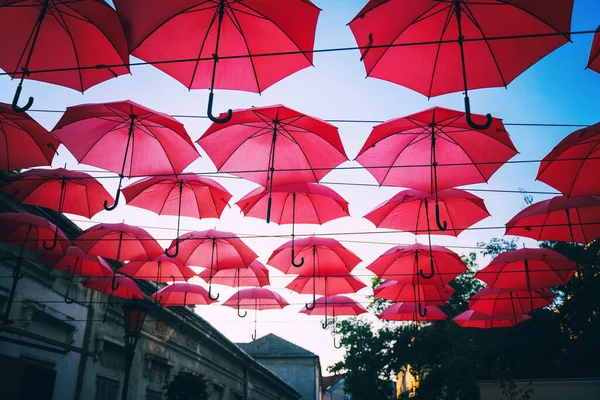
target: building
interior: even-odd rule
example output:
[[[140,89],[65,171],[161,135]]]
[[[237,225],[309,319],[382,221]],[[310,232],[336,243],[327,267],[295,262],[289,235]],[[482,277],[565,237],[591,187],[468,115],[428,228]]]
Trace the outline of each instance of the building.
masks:
[[[273,334],[269,334],[249,343],[242,343],[238,344],[241,348],[259,362],[265,366],[298,392],[303,400],[321,400],[322,396],[322,387],[320,361],[318,356],[307,350],[285,340]]]
[[[344,375],[332,375],[334,376],[323,377],[323,385],[324,389],[323,396],[323,400],[351,400],[350,394],[345,393],[344,385],[346,380]]]
[[[589,400],[595,400],[600,399],[600,379],[594,378],[584,379],[550,379],[518,380],[501,382],[497,381],[479,381],[480,400],[494,400],[508,398],[527,398],[531,400],[561,400],[566,399]]]
[[[10,323],[0,323],[0,400],[89,400],[112,400],[121,398],[125,364],[122,301],[85,289],[74,281],[70,294],[75,300],[71,305],[64,302],[69,279],[65,273],[52,269],[36,259],[32,252],[25,250],[22,263],[23,278],[19,280],[10,315]],[[150,307],[134,357],[128,391],[130,400],[162,400],[162,388],[179,370],[191,370],[204,374],[210,383],[210,400],[295,400],[300,398],[300,394],[266,367],[251,357],[188,307]],[[13,279],[12,274],[18,253],[14,247],[0,243],[0,310],[3,316]],[[15,203],[10,197],[0,194],[0,212],[17,212],[26,211],[54,219],[56,215],[48,211]],[[80,230],[62,216],[61,229],[72,238]],[[153,282],[140,282],[140,287],[147,296],[157,289]]]

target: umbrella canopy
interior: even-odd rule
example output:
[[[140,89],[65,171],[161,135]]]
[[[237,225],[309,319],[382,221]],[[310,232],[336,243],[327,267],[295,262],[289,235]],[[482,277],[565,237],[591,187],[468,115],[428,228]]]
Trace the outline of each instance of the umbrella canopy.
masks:
[[[555,241],[573,242],[587,244],[600,236],[600,196],[585,196],[568,198],[563,196],[557,196],[550,199],[533,204],[522,210],[506,224],[506,234],[531,238],[540,241],[546,240]]]
[[[530,292],[526,291],[511,291],[500,289],[494,289],[489,287],[485,287],[471,297],[469,301],[469,308],[487,315],[497,317],[505,316],[516,318],[517,315],[526,314],[536,309],[545,307],[551,304],[556,294],[548,289],[535,289]]]
[[[192,162],[198,158],[199,154],[182,124],[170,116],[152,110],[130,101],[122,101],[102,104],[88,104],[68,107],[52,132],[67,148],[79,162],[108,170],[120,174],[119,191],[121,187],[123,177],[163,174],[179,174]],[[121,192],[117,192],[117,203]],[[105,202],[105,208],[109,208]]]
[[[473,328],[488,329],[506,327],[511,327],[526,320],[531,319],[531,317],[525,314],[508,317],[504,316],[493,317],[473,310],[467,310],[452,319],[460,326],[466,328]]]
[[[104,277],[113,275],[113,271],[106,261],[101,257],[84,253],[81,249],[75,246],[71,246],[62,254],[54,254],[50,253],[42,254],[39,259],[54,269],[61,270],[73,274],[81,275],[89,277]]]
[[[234,308],[249,309],[259,310],[282,309],[290,304],[282,296],[277,293],[265,288],[247,288],[239,290],[239,292],[233,295],[226,301],[222,305]]]
[[[56,138],[27,114],[22,112],[16,112],[12,110],[10,105],[4,103],[0,103],[0,170],[11,173],[13,171],[31,167],[51,165],[52,160],[60,143]]]
[[[531,249],[526,248],[502,253],[492,260],[489,265],[476,273],[475,278],[482,280],[490,287],[498,289],[525,290],[539,289],[546,287],[566,284],[576,272],[576,263],[568,259],[559,253],[550,249],[541,248]]]
[[[21,254],[24,248],[43,253],[47,251],[44,246],[44,243],[51,243],[56,231],[58,235],[57,246],[54,250],[55,253],[64,253],[71,244],[69,240],[63,232],[45,218],[22,212],[24,213],[0,213],[0,241],[13,245],[21,247]]]
[[[341,294],[355,293],[367,286],[360,280],[352,275],[345,276],[334,276],[330,277],[326,276],[299,276],[294,279],[285,287],[300,294],[310,294],[314,293],[319,295],[330,296]]]
[[[209,113],[213,120],[212,112],[213,88],[260,92],[292,73],[312,65],[314,40],[317,21],[320,11],[310,0],[281,0],[277,2],[265,2],[253,0],[221,0],[208,2],[201,0],[178,0],[166,2],[159,0],[148,0],[143,8],[127,0],[115,0],[115,6],[125,28],[130,51],[136,57],[149,62],[159,62],[154,65],[190,89],[210,88]],[[286,54],[256,57],[255,54],[282,53]],[[184,59],[190,62],[169,63],[164,61]]]
[[[431,231],[431,234],[457,236],[466,229],[490,215],[482,199],[464,190],[450,188],[438,192],[440,219],[447,221],[447,230],[439,230],[431,226],[435,220],[435,211],[433,205],[436,196],[430,193],[412,189],[402,191],[380,205],[363,217],[367,219],[379,228],[395,229],[410,232],[416,235]]]
[[[364,63],[368,76],[385,80],[407,87],[429,97],[460,91],[465,92],[465,109],[470,113],[468,90],[491,87],[505,87],[519,75],[546,55],[569,41],[573,0],[538,0],[523,2],[496,0],[483,1],[473,0],[432,1],[424,0],[370,0],[349,24],[358,45],[364,48],[361,59]],[[492,117],[488,115],[487,122],[483,127],[488,127]]]
[[[587,68],[591,69],[599,73],[600,73],[600,25],[595,33],[592,45],[590,52]]]
[[[415,303],[420,303],[426,306],[435,305],[445,305],[454,292],[453,288],[447,285],[443,287],[431,285],[419,285],[405,284],[392,280],[388,280],[383,283],[374,289],[374,297],[389,300],[394,302]]]
[[[110,296],[114,296],[129,299],[142,299],[144,298],[143,294],[136,284],[132,279],[119,274],[117,273],[113,283],[113,277],[110,276],[106,277],[93,277],[87,278],[81,281],[82,286],[99,292]],[[116,289],[113,289],[115,282],[116,284]]]
[[[414,321],[427,322],[447,319],[447,315],[436,306],[428,306],[424,307],[425,312],[425,316],[420,315],[420,312],[417,308],[417,303],[401,302],[399,303],[395,303],[388,307],[378,315],[378,318],[383,320],[402,321]]]
[[[208,291],[201,286],[190,283],[176,283],[164,287],[152,295],[151,298],[158,301],[162,306],[179,306],[202,305],[208,305],[216,302],[210,298]]]
[[[217,284],[234,287],[261,287],[270,285],[269,276],[269,271],[263,264],[256,260],[255,260],[246,268],[226,269],[218,271],[212,276],[212,283]],[[208,283],[210,280],[210,269],[205,269],[197,275]]]
[[[430,261],[433,260],[434,270],[434,276],[431,280],[427,281],[427,285],[445,286],[456,277],[468,269],[458,254],[444,247],[440,246],[432,245],[430,250],[428,246],[419,243],[408,246],[395,246],[384,253],[369,265],[367,269],[383,279],[391,279],[406,284],[419,285],[420,277],[419,271],[425,270],[430,267]]]
[[[130,261],[118,270],[119,272],[132,278],[144,280],[151,280],[160,283],[165,283],[179,281],[187,281],[196,275],[194,271],[179,262],[179,261],[164,254],[162,254],[152,260],[148,261]]]
[[[0,67],[14,78],[21,78],[13,103],[14,111],[25,111],[31,107],[33,98],[22,108],[17,105],[24,78],[51,83],[74,89],[82,92],[99,83],[118,76],[129,73],[129,54],[123,29],[113,8],[104,1],[90,0],[69,1],[47,0],[1,0],[0,5],[0,32],[5,39],[0,44]],[[37,70],[44,70],[47,72],[34,72]]]
[[[310,315],[322,315],[327,316],[328,310],[331,310],[332,316],[357,316],[368,312],[364,306],[354,300],[344,296],[334,295],[336,296],[326,296],[318,298],[315,303],[315,307],[312,309],[303,308],[298,312]]]
[[[600,122],[589,127],[577,130],[563,139],[541,162],[536,179],[548,184],[558,190],[567,197],[593,195],[600,195],[600,184],[596,174],[600,169],[600,160],[597,155],[600,148]]]

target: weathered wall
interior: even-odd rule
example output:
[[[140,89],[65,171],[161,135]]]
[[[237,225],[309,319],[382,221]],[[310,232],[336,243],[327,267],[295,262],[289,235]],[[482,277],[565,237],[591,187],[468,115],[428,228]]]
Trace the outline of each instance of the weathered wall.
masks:
[[[295,358],[263,358],[257,357],[256,359],[301,394],[303,400],[316,400],[318,391],[317,384],[318,380],[316,376],[318,373],[316,362],[318,361],[315,357]]]

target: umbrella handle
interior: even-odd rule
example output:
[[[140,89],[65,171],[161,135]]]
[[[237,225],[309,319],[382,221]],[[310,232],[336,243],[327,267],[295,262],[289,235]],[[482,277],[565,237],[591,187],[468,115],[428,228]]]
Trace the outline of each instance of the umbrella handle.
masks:
[[[293,246],[292,248],[292,264],[293,266],[298,268],[302,266],[304,263],[304,257],[302,257],[300,258],[300,262],[298,263],[295,262],[295,250]]]
[[[361,54],[360,61],[362,62],[368,53],[371,48],[371,47],[373,44],[373,36],[371,32],[368,37],[369,42],[368,43],[367,47],[362,55]]]
[[[64,296],[64,302],[67,304],[71,304],[76,300],[73,298],[69,298],[69,293],[71,289],[72,283],[74,276],[75,272],[75,268],[73,268],[73,270],[71,273],[69,280],[68,286]],[[70,268],[71,267],[67,266],[68,270],[70,270]]]
[[[120,176],[120,177],[118,189],[115,197],[115,201],[113,205],[112,206],[108,206],[108,200],[104,200],[104,209],[108,211],[110,211],[114,210],[117,206],[119,202],[120,198],[123,175]]]
[[[15,94],[12,103],[12,111],[20,113],[25,112],[30,109],[33,104],[34,100],[34,98],[30,96],[26,104],[22,107],[18,106],[18,104],[20,97],[22,89],[22,85],[23,81],[21,80],[15,92]],[[29,75],[29,72],[25,69],[23,69],[23,74]]]
[[[440,216],[440,208],[438,202],[436,201],[435,209],[436,221],[437,226],[440,231],[446,231],[447,229],[447,221],[443,221],[442,223]]]
[[[339,349],[343,348],[342,347],[341,341],[338,345],[338,343],[336,343],[336,336],[334,336],[333,340],[333,344],[334,348]]]
[[[111,288],[113,292],[117,290],[120,286],[120,283],[118,282],[116,282],[116,275],[114,272],[113,275],[111,284]]]
[[[238,303],[237,312],[238,317],[243,318],[245,318],[247,315],[247,311],[244,311],[244,314],[241,314],[240,311],[239,305]]]
[[[220,296],[220,294],[217,294],[214,298],[212,295],[212,291],[211,293],[212,287],[213,286],[209,286],[208,295],[209,299],[210,299],[214,301],[218,300]]]
[[[177,238],[176,241],[175,252],[172,254],[167,251],[169,251],[168,247],[166,250],[165,248],[165,255],[166,255],[170,258],[174,258],[178,256],[179,252],[179,238]]]
[[[430,257],[430,261],[431,271],[429,274],[425,274],[422,268],[419,271],[419,275],[425,279],[431,279],[434,275],[435,271],[434,268],[434,264],[433,259],[434,258]]]
[[[418,312],[421,317],[424,318],[427,316],[427,311],[426,307],[423,307],[420,301],[418,304]]]
[[[226,123],[230,121],[233,115],[232,109],[228,109],[227,114],[224,118],[219,118],[214,116],[212,112],[213,107],[213,103],[214,93],[209,93],[207,112],[207,115],[209,119],[213,122],[218,124],[222,124]]]
[[[322,329],[326,330],[329,324],[329,322],[327,318],[328,317],[325,317],[325,321],[321,323]]]
[[[465,114],[468,125],[474,129],[479,130],[485,130],[489,128],[492,124],[493,120],[491,114],[486,114],[486,121],[483,125],[475,123],[472,119],[470,105],[470,100],[468,96],[469,95],[465,95],[464,101],[465,105]]]
[[[256,340],[257,336],[256,333],[252,333],[251,336],[251,337],[253,341]]]
[[[313,300],[312,304],[310,303],[306,303],[305,306],[308,311],[309,309],[309,311],[314,309],[316,305],[314,301]]]
[[[49,251],[53,250],[56,246],[57,245],[58,233],[58,226],[57,226],[53,239],[52,243],[49,247],[47,244],[47,241],[44,241],[43,244],[43,248]]]

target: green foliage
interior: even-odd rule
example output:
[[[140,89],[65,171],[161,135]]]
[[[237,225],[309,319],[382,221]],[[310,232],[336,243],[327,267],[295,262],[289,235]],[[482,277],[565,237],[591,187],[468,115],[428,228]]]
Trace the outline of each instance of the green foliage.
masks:
[[[208,400],[208,386],[204,375],[191,371],[180,371],[168,384],[164,386],[165,396],[166,400]]]
[[[500,388],[504,397],[499,400],[531,400],[531,395],[534,391],[534,389],[531,382],[522,388],[518,388],[515,382],[511,380],[501,380],[500,384]]]

